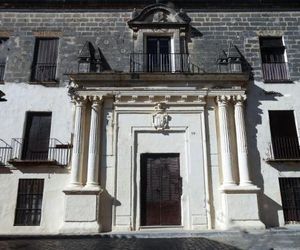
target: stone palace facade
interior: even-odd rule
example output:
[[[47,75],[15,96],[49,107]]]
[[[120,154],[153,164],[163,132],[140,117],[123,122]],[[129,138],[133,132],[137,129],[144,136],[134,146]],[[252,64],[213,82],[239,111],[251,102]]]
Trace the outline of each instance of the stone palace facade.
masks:
[[[297,97],[300,81],[300,4],[296,1],[234,1],[226,4],[222,1],[125,1],[31,1],[0,1],[0,97],[0,234],[41,234],[78,233],[85,234],[115,231],[133,231],[155,229],[207,230],[214,229],[279,227],[300,222],[300,165],[299,132],[300,102]]]

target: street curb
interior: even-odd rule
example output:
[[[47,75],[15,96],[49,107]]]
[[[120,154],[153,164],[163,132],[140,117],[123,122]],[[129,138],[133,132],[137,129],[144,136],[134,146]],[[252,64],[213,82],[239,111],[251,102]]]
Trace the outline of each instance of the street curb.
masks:
[[[127,232],[99,233],[93,234],[39,234],[31,235],[27,234],[13,235],[0,235],[0,240],[28,239],[32,239],[36,240],[41,239],[63,239],[102,238],[125,238],[123,239],[148,238],[198,238],[205,237],[209,238],[243,235],[265,235],[263,234],[277,235],[281,234],[288,235],[300,235],[300,229],[281,229],[253,230],[239,230],[217,231],[171,231],[173,230],[165,231],[149,231]]]

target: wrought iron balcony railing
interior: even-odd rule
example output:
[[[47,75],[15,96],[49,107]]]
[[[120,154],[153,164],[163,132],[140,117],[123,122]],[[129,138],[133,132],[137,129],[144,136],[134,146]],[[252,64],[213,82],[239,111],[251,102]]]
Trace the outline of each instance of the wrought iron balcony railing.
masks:
[[[130,56],[130,72],[134,72],[138,73],[143,72],[168,72],[177,73],[175,72],[184,73],[200,73],[202,69],[196,65],[191,63],[190,60],[189,54],[183,53],[178,53],[158,54],[136,53],[132,53]]]
[[[12,146],[11,162],[18,161],[42,162],[50,162],[55,165],[63,166],[67,166],[70,160],[72,146],[69,144],[63,144],[58,140],[54,138],[49,139],[49,141],[45,142],[49,145],[47,149],[36,149],[30,149],[29,147],[25,148],[24,139],[20,138],[13,138],[11,146]]]
[[[272,63],[262,63],[262,68],[263,76],[265,81],[280,81],[289,80],[287,67],[287,63],[283,62],[274,63],[276,62]]]
[[[267,153],[267,160],[300,160],[300,152],[299,141],[297,137],[273,137],[272,139],[272,143],[269,143]]]
[[[12,154],[12,148],[9,144],[4,141],[5,140],[0,139],[0,166],[4,166],[8,164],[8,162],[11,158]]]
[[[56,63],[38,63],[33,66],[32,71],[31,81],[36,82],[52,82],[56,81]]]

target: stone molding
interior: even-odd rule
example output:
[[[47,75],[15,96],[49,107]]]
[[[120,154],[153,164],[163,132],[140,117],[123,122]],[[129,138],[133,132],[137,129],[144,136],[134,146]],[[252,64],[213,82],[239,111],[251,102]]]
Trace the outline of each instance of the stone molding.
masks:
[[[135,103],[142,104],[140,103],[149,104],[153,104],[162,102],[167,103],[176,103],[180,104],[189,103],[195,103],[204,105],[206,102],[206,97],[203,95],[187,95],[189,94],[183,95],[147,95],[143,94],[135,95],[127,95],[123,94],[125,95],[116,95],[115,98],[115,102],[116,104],[123,103]]]
[[[49,31],[43,30],[45,31],[34,31],[32,32],[35,37],[43,37],[41,38],[45,37],[50,38],[48,37],[53,38],[61,37],[63,35],[62,31]]]

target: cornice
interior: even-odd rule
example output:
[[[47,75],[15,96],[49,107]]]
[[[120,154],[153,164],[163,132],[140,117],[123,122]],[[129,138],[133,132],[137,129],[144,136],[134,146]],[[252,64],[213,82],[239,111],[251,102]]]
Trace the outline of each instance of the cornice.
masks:
[[[131,87],[140,88],[152,86],[153,87],[163,87],[167,86],[172,87],[206,87],[218,89],[233,87],[245,87],[249,81],[249,74],[245,73],[202,73],[198,74],[180,73],[139,73],[141,74],[133,73],[105,72],[107,73],[90,73],[68,74],[70,80],[77,86],[84,88],[126,88]]]
[[[55,8],[59,10],[77,9],[80,10],[87,9],[94,10],[92,9],[117,8],[121,9],[129,7],[129,9],[138,8],[142,8],[147,5],[154,4],[157,0],[146,0],[142,1],[138,0],[88,0],[90,1],[82,0],[8,0],[0,0],[0,9],[18,9],[31,10]],[[280,0],[251,0],[253,1],[237,0],[226,1],[218,0],[172,0],[176,8],[193,9],[202,9],[207,11],[212,10],[241,10],[250,11],[261,10],[295,10],[300,8],[300,2],[297,0],[288,0],[284,1]],[[160,3],[166,3],[169,1],[163,1],[161,0]]]

